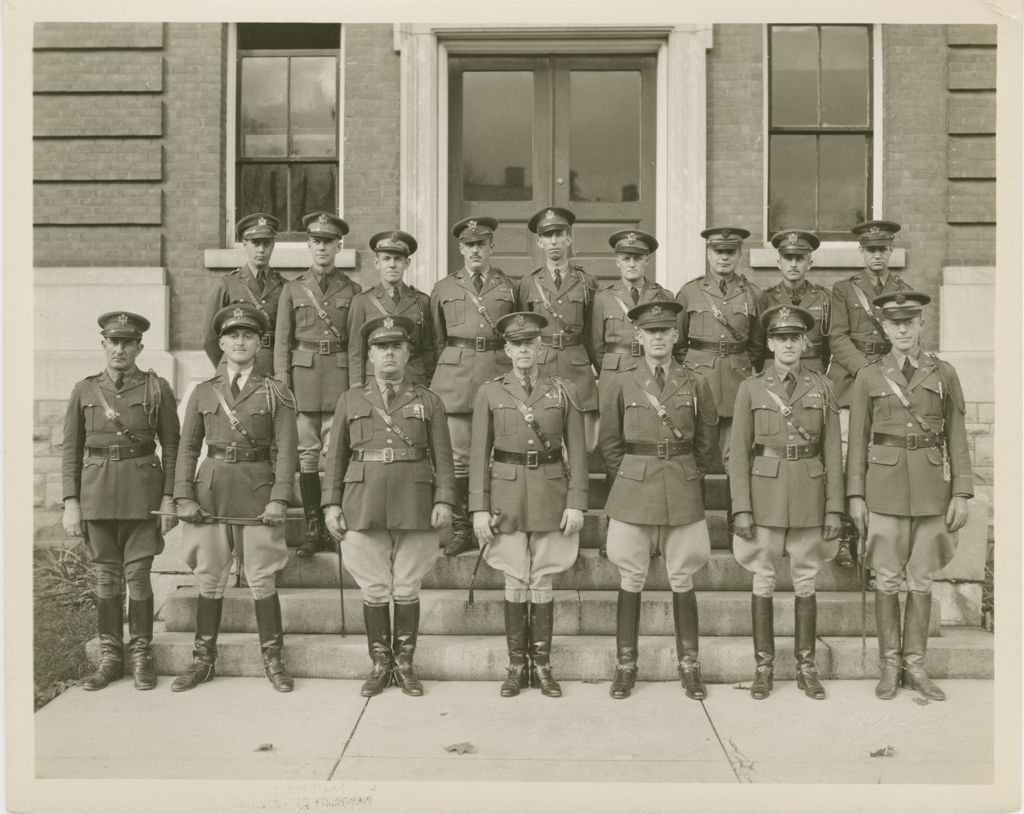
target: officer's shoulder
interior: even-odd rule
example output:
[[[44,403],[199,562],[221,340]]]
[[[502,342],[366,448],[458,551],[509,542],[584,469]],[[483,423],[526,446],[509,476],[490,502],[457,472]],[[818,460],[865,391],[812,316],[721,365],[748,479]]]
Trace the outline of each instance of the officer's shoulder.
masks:
[[[739,274],[738,276],[741,283],[754,293],[757,294],[762,294],[764,293],[760,287],[743,274]]]
[[[172,390],[170,383],[156,372],[154,369],[148,369],[144,374],[149,380],[154,381],[161,389]]]

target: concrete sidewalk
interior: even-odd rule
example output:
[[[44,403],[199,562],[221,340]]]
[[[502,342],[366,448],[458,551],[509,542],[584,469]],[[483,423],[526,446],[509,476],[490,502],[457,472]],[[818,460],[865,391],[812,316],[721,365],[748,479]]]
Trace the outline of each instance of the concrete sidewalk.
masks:
[[[771,698],[759,702],[730,684],[709,685],[709,696],[703,703],[687,700],[677,682],[640,683],[629,700],[614,701],[608,697],[608,682],[563,682],[563,699],[549,699],[532,689],[513,699],[502,699],[494,682],[425,682],[426,696],[411,699],[392,687],[372,700],[359,697],[360,681],[301,679],[292,694],[274,693],[264,678],[220,678],[183,695],[170,693],[170,678],[162,677],[155,691],[136,692],[128,678],[92,694],[75,687],[36,713],[36,773],[38,778],[165,778],[319,780],[588,781],[758,783],[913,783],[986,784],[994,781],[993,682],[985,680],[942,680],[948,701],[927,703],[907,689],[889,703],[874,699],[874,681],[827,681],[828,700],[818,703],[804,696],[791,681],[778,681]],[[468,742],[474,749],[463,755],[445,748]],[[871,757],[871,753],[889,746],[891,757]],[[149,732],[140,748],[138,733]]]

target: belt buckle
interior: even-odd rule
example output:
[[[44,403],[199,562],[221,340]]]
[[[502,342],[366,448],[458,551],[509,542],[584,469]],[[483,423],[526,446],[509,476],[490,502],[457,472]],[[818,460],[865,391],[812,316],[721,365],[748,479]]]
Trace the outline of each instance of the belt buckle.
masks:
[[[539,450],[528,450],[526,453],[526,467],[529,469],[535,469],[539,468]]]
[[[475,350],[478,352],[482,352],[486,351],[486,337],[475,337]]]
[[[237,463],[237,447],[233,446],[225,447],[224,454],[224,460],[229,463]]]
[[[790,444],[785,446],[786,453],[785,458],[788,461],[794,461],[799,460],[799,450],[797,444]]]
[[[669,442],[664,440],[656,443],[656,454],[658,458],[667,460],[669,457]]]
[[[262,348],[270,349],[271,345],[272,337],[268,334],[263,334],[261,337],[260,344]]]
[[[906,436],[906,448],[909,450],[914,450],[918,449],[918,436],[915,432]]]
[[[318,353],[321,355],[328,355],[331,353],[330,348],[330,340],[319,340],[319,349]]]
[[[719,340],[719,354],[722,356],[726,356],[730,355],[729,345],[732,344],[727,340]]]
[[[633,341],[629,343],[630,353],[631,357],[640,357],[642,354],[642,347],[639,341]]]
[[[120,448],[116,445],[109,445],[108,449],[108,453],[109,459],[115,461],[120,460]]]
[[[382,450],[383,454],[383,463],[388,464],[393,463],[395,459],[395,455],[394,454],[395,450],[391,447],[387,447]]]
[[[564,340],[564,335],[561,331],[557,333],[553,333],[551,337],[551,347],[556,350],[560,350],[564,349],[563,338]]]

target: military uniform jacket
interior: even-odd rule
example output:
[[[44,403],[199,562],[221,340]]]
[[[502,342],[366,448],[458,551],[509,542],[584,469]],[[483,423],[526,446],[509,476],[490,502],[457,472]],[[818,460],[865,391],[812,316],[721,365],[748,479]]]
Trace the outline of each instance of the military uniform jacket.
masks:
[[[830,341],[832,361],[827,374],[835,385],[835,392],[841,406],[850,407],[851,390],[855,376],[863,366],[879,359],[889,349],[889,343],[880,325],[866,313],[856,289],[863,293],[865,300],[874,311],[871,300],[878,295],[867,271],[863,271],[850,278],[836,282],[833,287],[831,312],[832,322]],[[881,294],[910,288],[900,277],[890,272]],[[873,353],[866,353],[855,345],[854,341],[865,343],[884,343],[885,348]]]
[[[586,411],[596,411],[598,407],[596,381],[591,365],[597,361],[589,355],[587,339],[597,281],[580,266],[570,263],[563,274],[561,287],[556,291],[550,270],[544,266],[521,278],[519,285],[519,301],[522,309],[543,314],[550,322],[542,331],[542,335],[549,344],[554,334],[562,334],[579,342],[560,350],[546,343],[541,350],[537,365],[542,372],[554,374],[574,384],[581,407]],[[545,296],[549,305],[543,304]]]
[[[718,418],[711,389],[705,378],[677,363],[667,366],[665,389],[660,394],[648,364],[644,361],[635,369],[610,378],[602,386],[599,445],[608,473],[614,478],[605,508],[608,516],[623,522],[644,525],[675,526],[687,525],[705,519],[701,486],[703,474],[711,464],[716,446]],[[625,443],[653,444],[686,441],[692,444],[692,453],[665,458],[626,453]],[[647,397],[648,393],[654,396],[664,408],[672,424],[683,435],[680,440],[661,419]]]
[[[412,343],[411,354],[404,374],[409,382],[426,386],[433,375],[436,361],[435,342],[430,311],[430,296],[400,281],[399,285],[400,297],[397,306],[381,284],[361,293],[353,300],[349,324],[349,347],[348,352],[351,383],[353,387],[361,385],[374,375],[373,367],[369,363],[360,332],[366,322],[381,316],[400,315],[412,320],[414,327],[411,335]]]
[[[174,395],[168,383],[151,371],[147,374],[135,368],[125,374],[121,391],[117,390],[105,371],[80,381],[74,386],[65,414],[62,449],[62,477],[64,498],[79,497],[83,520],[152,520],[151,511],[158,510],[163,496],[172,494],[179,441],[179,425]],[[106,415],[104,407],[96,394],[98,387],[123,426],[144,444],[159,440],[160,454],[120,459],[88,456],[86,447],[135,446]]]
[[[800,294],[799,301],[794,304],[787,287],[781,282],[764,290],[764,301],[763,305],[765,309],[777,305],[795,305],[810,312],[814,318],[814,327],[805,334],[808,344],[807,350],[801,358],[800,364],[802,368],[825,374],[830,359],[831,305],[831,294],[828,289],[807,281]],[[772,364],[773,354],[765,346],[763,364]]]
[[[773,362],[768,362],[764,371],[740,384],[735,405],[730,443],[729,474],[733,512],[752,512],[755,525],[779,528],[810,528],[823,526],[825,512],[843,513],[845,509],[841,443],[837,404],[827,377],[802,365],[792,371],[797,380],[792,396],[788,395]],[[791,460],[754,454],[754,444],[779,448],[810,443],[790,423],[771,394],[776,394],[792,411],[790,419],[809,433],[821,448],[815,457]]]
[[[529,398],[513,371],[481,386],[474,401],[470,463],[469,512],[502,510],[499,529],[501,533],[554,531],[559,528],[563,512],[567,507],[586,511],[588,504],[589,474],[583,421],[575,388],[571,383],[541,371]],[[544,445],[528,424],[517,403],[526,406],[553,449],[563,447],[562,460],[539,464],[536,468],[491,460],[493,449],[522,454],[544,450]]]
[[[219,374],[195,386],[187,403],[176,469],[174,497],[196,500],[204,510],[215,516],[253,518],[261,514],[271,500],[289,502],[293,493],[293,480],[297,465],[297,435],[294,402],[291,393],[277,382],[253,371],[236,399],[232,397],[226,366]],[[271,460],[230,462],[206,457],[196,472],[197,459],[204,443],[250,450],[252,446],[239,431],[235,430],[218,399],[215,388],[221,392],[226,402],[257,446],[271,449]]]
[[[217,281],[208,301],[205,316],[204,350],[215,368],[219,365],[223,355],[219,345],[219,338],[213,328],[214,317],[221,308],[234,303],[245,303],[258,306],[267,316],[272,330],[276,323],[279,302],[285,283],[276,270],[268,269],[262,290],[257,287],[255,278],[250,268],[246,266],[231,272]],[[273,332],[264,336],[263,343],[257,353],[255,363],[256,371],[262,375],[274,375]]]
[[[606,370],[610,373],[635,369],[642,361],[642,350],[636,340],[636,332],[625,313],[634,306],[627,283],[620,279],[600,288],[595,295],[588,334],[588,351],[603,379]],[[653,301],[665,301],[673,299],[671,293],[656,283],[644,280],[639,287],[639,295],[637,305]],[[632,345],[637,355],[627,352],[609,350],[610,345]]]
[[[680,317],[680,339],[676,349],[676,359],[707,377],[719,417],[731,417],[739,383],[752,374],[753,366],[764,357],[765,339],[758,317],[764,309],[764,294],[759,288],[738,274],[731,279],[724,295],[709,272],[702,277],[686,282],[675,298],[683,307]],[[745,344],[744,350],[721,356],[718,351],[690,347],[694,340],[716,343]],[[717,308],[736,334],[726,328],[715,316],[713,308]]]
[[[376,380],[372,376],[364,385],[350,389],[338,402],[332,426],[335,441],[331,444],[325,468],[323,505],[341,505],[348,529],[429,530],[432,507],[437,503],[455,504],[455,486],[451,445],[445,410],[439,398],[425,387],[403,382],[389,410],[385,407]],[[410,447],[384,420],[379,411],[383,411],[417,448],[429,450],[430,457],[415,461],[396,460],[391,463],[353,460],[353,450],[402,450]]]
[[[274,355],[276,376],[293,388],[298,412],[333,412],[338,399],[349,387],[349,356],[346,351],[349,337],[350,312],[354,297],[363,289],[339,270],[333,272],[326,292],[322,292],[311,268],[300,277],[285,284],[278,309]],[[342,351],[330,354],[320,354],[317,350],[297,347],[299,341],[317,343],[324,341],[342,344]],[[303,284],[312,292],[341,335],[340,341],[319,316],[302,286]]]
[[[870,512],[901,516],[921,516],[945,514],[952,495],[973,496],[973,481],[965,425],[963,393],[955,368],[931,354],[919,354],[919,366],[909,383],[905,380],[892,353],[888,354],[859,371],[852,391],[847,470],[847,496],[864,498]],[[874,432],[902,436],[923,434],[922,428],[904,407],[885,381],[883,374],[899,386],[914,409],[936,433],[944,433],[948,450],[951,480],[944,481],[941,449],[937,447],[910,449],[871,443]]]
[[[501,317],[518,309],[513,283],[497,268],[489,269],[480,293],[476,292],[470,271],[463,269],[441,280],[435,286],[429,301],[436,348],[439,354],[430,389],[441,398],[448,413],[471,413],[473,404],[473,396],[482,384],[509,370],[511,363],[502,346],[495,350],[477,350],[473,347],[448,347],[448,338],[499,340],[492,327]],[[480,313],[474,296],[488,312],[486,317]]]

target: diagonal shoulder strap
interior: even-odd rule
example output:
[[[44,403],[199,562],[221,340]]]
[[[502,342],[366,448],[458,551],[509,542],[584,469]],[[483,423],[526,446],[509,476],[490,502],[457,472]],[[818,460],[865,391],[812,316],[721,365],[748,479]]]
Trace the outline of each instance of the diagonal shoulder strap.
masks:
[[[777,405],[787,422],[808,442],[812,442],[815,436],[792,418],[792,408],[788,405],[775,393],[766,387],[764,388],[767,393]]]
[[[923,416],[914,410],[909,400],[896,382],[884,374],[881,374],[890,389],[897,397],[902,405],[920,426],[925,433],[932,433],[933,431]]]
[[[746,342],[749,338],[742,335],[732,326],[714,301],[702,288],[701,293],[710,307],[714,318],[727,329],[736,341],[741,342]]]
[[[884,330],[877,316],[871,306],[864,291],[854,281],[853,287],[860,304],[862,308],[878,329],[884,334]]]
[[[254,294],[249,287],[243,284],[245,292],[251,303],[265,315],[269,317],[269,315],[259,298]]]
[[[134,444],[140,443],[141,439],[134,433],[127,428],[120,419],[119,414],[113,410],[104,396],[102,390],[96,381],[92,379],[91,383],[95,393],[103,408],[105,416],[118,430],[122,434]]]
[[[380,312],[383,316],[391,316],[390,312],[386,310],[386,309],[377,297],[371,296],[369,298],[374,305]]]
[[[558,321],[558,327],[564,330],[564,316],[554,309],[540,279],[536,279],[535,285],[542,302],[545,307]]]
[[[247,429],[238,418],[237,415],[228,404],[223,394],[217,385],[213,385],[213,389],[220,405],[224,411],[233,430],[241,434],[246,441],[253,447],[259,446],[252,437]]]
[[[684,440],[684,434],[673,423],[665,407],[655,396],[641,386],[641,390],[652,407],[656,412],[659,418],[677,440]],[[696,393],[694,393],[694,398],[696,401]]]
[[[496,336],[498,335],[498,330],[495,322],[487,310],[486,306],[476,294],[467,288],[463,287],[467,294],[473,302],[477,310],[485,320]]]
[[[552,449],[551,443],[547,436],[543,431],[529,407],[523,402],[510,393],[510,396],[516,405],[524,420],[536,436],[546,450]]]
[[[318,300],[310,289],[304,283],[300,282],[300,286],[306,294],[309,301],[316,311],[320,319],[338,340],[343,340],[344,337],[341,331],[333,322],[330,317],[320,304]]]

